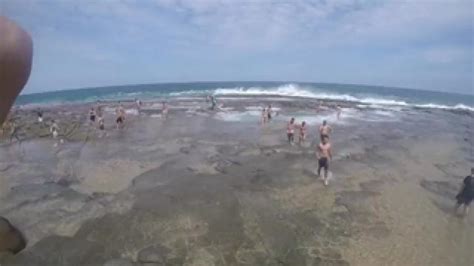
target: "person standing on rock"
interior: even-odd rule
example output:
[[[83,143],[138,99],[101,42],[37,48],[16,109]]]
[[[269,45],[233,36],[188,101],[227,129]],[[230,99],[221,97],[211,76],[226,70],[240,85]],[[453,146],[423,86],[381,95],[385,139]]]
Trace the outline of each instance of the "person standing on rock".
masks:
[[[262,125],[266,124],[268,116],[267,115],[267,111],[265,107],[262,110],[261,117],[261,121]]]
[[[289,144],[292,145],[294,144],[294,140],[295,122],[295,118],[291,118],[289,122],[288,121],[287,130],[287,135]]]
[[[268,122],[270,122],[272,118],[272,105],[270,104],[267,109],[267,116]]]
[[[299,136],[299,143],[300,145],[304,143],[306,139],[307,133],[307,126],[305,121],[304,120],[299,128],[300,133]]]
[[[15,139],[16,139],[18,143],[21,143],[21,139],[20,139],[18,134],[19,130],[19,126],[18,125],[14,119],[12,119],[10,123],[10,143],[12,143],[14,138]]]
[[[36,113],[37,113],[38,123],[42,124],[43,122],[43,113],[42,111],[38,109]]]
[[[119,106],[117,107],[116,112],[117,117],[116,122],[117,129],[119,129],[123,128],[123,126],[125,119],[125,111],[121,103],[119,101]]]
[[[332,128],[328,125],[326,120],[323,120],[323,124],[319,127],[320,139],[321,142],[325,136],[326,137],[329,138],[329,134],[332,133]]]
[[[331,159],[332,161],[332,155],[331,144],[329,143],[329,139],[327,136],[323,136],[325,137],[322,137],[321,143],[319,144],[316,152],[316,156],[318,161],[318,169],[317,171],[318,177],[321,177],[321,169],[324,168],[324,172],[323,181],[325,185],[328,185],[328,181],[329,163]]]
[[[463,214],[465,217],[468,213],[470,204],[474,198],[474,167],[472,168],[471,169],[471,174],[464,179],[461,191],[460,191],[456,197],[457,201],[455,208],[455,212],[456,214],[458,210],[461,205],[464,205],[464,209]]]
[[[92,106],[89,111],[89,119],[90,125],[94,125],[96,121],[96,112],[94,108]]]

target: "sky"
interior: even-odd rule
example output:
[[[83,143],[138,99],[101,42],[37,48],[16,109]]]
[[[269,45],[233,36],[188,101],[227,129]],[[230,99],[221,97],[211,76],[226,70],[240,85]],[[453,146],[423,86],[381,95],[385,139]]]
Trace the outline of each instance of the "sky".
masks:
[[[379,85],[474,94],[473,49],[474,7],[473,0],[397,0],[375,1],[349,0],[113,0],[0,0],[0,14],[17,22],[31,34],[34,42],[33,72],[23,93],[29,93],[74,88],[167,82],[210,81],[291,81],[345,83]]]

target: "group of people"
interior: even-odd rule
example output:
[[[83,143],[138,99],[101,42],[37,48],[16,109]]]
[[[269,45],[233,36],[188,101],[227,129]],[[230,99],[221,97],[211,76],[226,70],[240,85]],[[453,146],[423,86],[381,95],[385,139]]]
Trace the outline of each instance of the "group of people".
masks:
[[[321,176],[321,170],[324,169],[324,174],[322,178],[325,185],[328,185],[329,161],[332,160],[332,154],[331,145],[329,141],[329,136],[332,132],[332,128],[328,125],[326,120],[324,120],[322,125],[319,127],[320,143],[319,143],[316,151],[316,155],[318,162],[318,168],[317,173],[320,178]],[[300,145],[305,142],[307,135],[307,125],[305,121],[300,124],[299,125],[295,123],[295,118],[291,118],[287,125],[286,131],[289,144],[292,145],[294,144],[294,135],[296,130],[299,130],[299,137],[298,141]]]
[[[262,109],[261,120],[262,125],[263,125],[270,122],[271,121],[273,112],[271,104],[267,107]]]
[[[89,111],[89,121],[91,126],[97,123],[99,130],[104,131],[105,129],[105,122],[103,114],[102,108],[99,104],[95,109],[92,106]],[[125,124],[126,112],[121,102],[120,101],[115,110],[116,120],[115,118],[116,129],[123,129]],[[167,118],[169,110],[167,103],[163,102],[162,104],[161,115],[163,119]],[[135,99],[135,103],[138,115],[140,114],[141,108],[143,104],[139,99]]]
[[[96,108],[92,107],[90,108],[88,113],[89,119],[89,126],[93,126],[97,125],[98,129],[102,132],[105,132],[100,136],[106,135],[105,130],[105,121],[102,106],[98,104]],[[116,117],[115,121],[117,130],[118,129],[120,129],[124,128],[125,119],[126,113],[124,107],[119,101],[119,105],[116,107],[115,111]],[[137,102],[137,106],[138,104],[140,102]]]

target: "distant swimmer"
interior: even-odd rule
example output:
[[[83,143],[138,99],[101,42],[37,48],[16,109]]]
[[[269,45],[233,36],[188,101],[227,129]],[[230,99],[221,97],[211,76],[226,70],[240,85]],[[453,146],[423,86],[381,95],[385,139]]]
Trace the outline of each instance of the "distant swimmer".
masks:
[[[340,118],[342,110],[340,106],[338,105],[336,106],[337,114],[337,120],[340,120]]]
[[[324,137],[328,137],[328,139],[331,132],[332,134],[332,128],[328,125],[326,120],[324,120],[322,125],[320,126],[319,131],[320,135],[320,139],[321,141]]]
[[[96,119],[96,112],[93,107],[91,108],[90,108],[89,112],[89,116],[90,124],[93,125],[95,123]]]
[[[456,214],[461,205],[464,205],[464,209],[463,214],[465,217],[468,213],[470,204],[474,198],[474,168],[471,168],[471,174],[464,179],[462,188],[461,190],[456,197],[457,201],[455,209]]]
[[[291,118],[287,126],[287,135],[289,144],[293,145],[294,141],[295,122],[295,118]]]
[[[299,137],[299,143],[300,145],[305,142],[307,134],[307,126],[305,121],[303,121],[299,129],[300,132]]]
[[[318,146],[318,148],[316,154],[318,161],[318,172],[317,170],[318,177],[321,177],[320,173],[322,168],[324,168],[324,175],[323,180],[325,185],[328,185],[328,179],[329,163],[331,159],[332,161],[332,156],[331,145],[327,136],[324,136],[321,141],[321,142]]]
[[[272,108],[271,104],[270,104],[267,109],[267,115],[268,121],[269,123],[272,118]]]
[[[116,109],[116,117],[117,115],[116,121],[116,125],[117,129],[123,128],[123,125],[125,121],[125,111],[121,103],[119,103],[119,105]]]
[[[169,109],[166,102],[163,102],[162,105],[162,117],[163,119],[167,119],[168,115]]]

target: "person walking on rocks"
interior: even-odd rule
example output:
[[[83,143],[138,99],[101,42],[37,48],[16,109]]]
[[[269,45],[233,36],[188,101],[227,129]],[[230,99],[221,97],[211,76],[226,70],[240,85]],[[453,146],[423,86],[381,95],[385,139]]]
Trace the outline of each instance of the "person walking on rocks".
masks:
[[[324,168],[324,172],[323,181],[325,185],[328,185],[328,181],[329,163],[331,159],[332,161],[332,155],[331,144],[329,143],[329,139],[327,136],[323,136],[325,137],[322,137],[321,143],[319,144],[316,152],[316,156],[318,161],[318,169],[317,171],[318,177],[321,177],[321,169]]]
[[[299,136],[299,143],[300,145],[304,143],[306,139],[307,133],[307,126],[305,121],[303,121],[299,128],[300,133]]]
[[[320,141],[322,141],[324,137],[330,138],[329,137],[330,133],[332,133],[332,128],[328,125],[326,120],[323,120],[323,124],[321,125],[319,129],[320,137]]]
[[[119,129],[123,128],[125,119],[125,111],[122,105],[123,104],[119,104],[119,105],[116,110],[117,120],[116,118],[116,123],[117,129]]]

